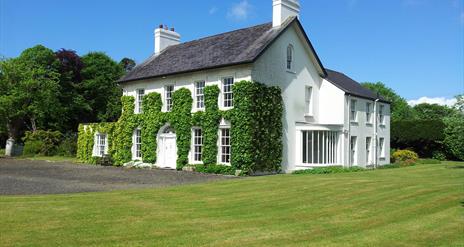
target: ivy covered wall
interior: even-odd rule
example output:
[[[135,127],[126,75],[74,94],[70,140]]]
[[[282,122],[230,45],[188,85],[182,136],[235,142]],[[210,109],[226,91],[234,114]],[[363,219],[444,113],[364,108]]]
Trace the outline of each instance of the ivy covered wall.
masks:
[[[203,131],[203,164],[208,165],[213,165],[217,163],[219,125],[222,117],[231,123],[231,143],[232,149],[231,166],[248,174],[258,171],[280,171],[282,156],[282,124],[283,104],[280,89],[276,87],[268,87],[263,84],[246,81],[234,83],[234,108],[226,111],[221,111],[218,106],[220,90],[218,86],[208,86],[204,88],[205,100],[205,111],[196,112],[192,114],[193,101],[191,92],[185,88],[178,89],[172,94],[173,104],[172,112],[161,112],[162,106],[161,94],[151,93],[144,96],[143,103],[143,113],[134,115],[134,97],[128,96],[122,96],[123,111],[120,119],[115,123],[89,124],[85,131],[83,125],[79,126],[78,157],[81,161],[94,164],[96,159],[92,155],[95,131],[108,134],[109,153],[112,157],[115,165],[121,165],[132,160],[132,138],[135,128],[142,128],[142,153],[143,161],[147,163],[156,163],[157,137],[159,131],[164,125],[169,124],[175,129],[178,156],[176,168],[181,169],[189,163],[189,153],[191,145],[191,127],[200,127]]]

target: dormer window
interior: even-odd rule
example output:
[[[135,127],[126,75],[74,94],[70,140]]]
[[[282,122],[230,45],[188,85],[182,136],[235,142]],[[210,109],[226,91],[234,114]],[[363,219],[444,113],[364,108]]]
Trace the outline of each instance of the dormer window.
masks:
[[[287,70],[291,71],[293,68],[293,45],[289,44],[291,45],[288,45],[287,50]]]

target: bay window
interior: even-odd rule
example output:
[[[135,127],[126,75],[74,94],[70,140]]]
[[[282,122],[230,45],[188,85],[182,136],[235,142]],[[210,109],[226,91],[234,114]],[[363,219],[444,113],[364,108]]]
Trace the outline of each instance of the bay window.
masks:
[[[306,164],[334,165],[339,163],[338,159],[339,147],[338,143],[339,137],[339,132],[335,131],[302,131],[302,163]]]

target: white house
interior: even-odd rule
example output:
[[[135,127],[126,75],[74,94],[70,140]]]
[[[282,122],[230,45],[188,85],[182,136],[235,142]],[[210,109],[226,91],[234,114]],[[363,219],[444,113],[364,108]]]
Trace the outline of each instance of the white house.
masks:
[[[219,109],[229,109],[233,107],[233,91],[231,85],[242,80],[260,82],[281,88],[284,105],[282,170],[288,172],[300,169],[332,165],[355,166],[365,167],[382,165],[390,163],[390,103],[342,73],[327,69],[323,66],[299,20],[300,3],[296,0],[273,0],[273,22],[238,30],[184,43],[180,43],[180,34],[161,25],[154,33],[155,45],[154,54],[120,80],[125,96],[135,96],[135,111],[140,113],[143,96],[154,91],[162,95],[163,111],[170,111],[172,104],[171,93],[183,87],[187,88],[194,94],[193,112],[204,110],[203,88],[209,85],[218,85],[220,90]],[[167,125],[158,135],[158,165],[175,168],[176,158],[176,133]],[[192,130],[192,142],[190,164],[201,163],[201,131]],[[218,163],[227,163],[231,150],[223,142],[218,141]],[[133,159],[140,158],[140,131],[134,131]],[[229,122],[222,120],[219,140],[230,139]]]

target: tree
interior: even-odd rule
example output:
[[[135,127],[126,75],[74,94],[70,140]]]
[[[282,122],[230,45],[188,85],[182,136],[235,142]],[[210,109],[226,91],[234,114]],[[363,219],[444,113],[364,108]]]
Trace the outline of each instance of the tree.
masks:
[[[391,102],[391,115],[392,121],[413,119],[413,113],[412,109],[408,104],[406,100],[400,96],[392,89],[386,86],[384,83],[380,82],[374,83],[366,82],[361,85],[379,94],[387,100]]]
[[[90,105],[79,92],[82,81],[82,77],[81,72],[84,65],[80,57],[76,52],[72,50],[61,49],[55,52],[56,57],[59,62],[59,67],[61,92],[58,96],[60,103],[61,101],[63,116],[63,124],[58,129],[62,132],[75,132],[81,120],[80,118],[83,113],[91,111]]]
[[[122,67],[126,73],[131,71],[136,65],[135,61],[129,58],[123,58],[119,63],[120,67],[121,65]]]
[[[6,126],[9,136],[18,139],[23,124],[30,130],[35,131],[39,128],[51,128],[56,127],[55,123],[59,122],[61,118],[60,105],[56,96],[60,91],[58,67],[58,63],[53,52],[44,46],[40,45],[24,50],[18,58],[6,60],[0,62],[0,88],[3,92],[0,96],[0,120]]]
[[[460,94],[455,97],[457,101],[454,105],[453,108],[460,112],[464,113],[464,94]]]
[[[440,120],[453,114],[453,109],[447,106],[437,105],[439,104],[433,104],[423,103],[417,105],[413,107],[414,117],[418,119],[425,120],[437,119]]]
[[[448,151],[455,157],[460,160],[464,160],[464,113],[460,112],[450,117],[445,118],[445,125],[446,123],[444,144]]]
[[[86,111],[80,117],[81,122],[86,122],[115,121],[119,118],[122,108],[120,100],[122,95],[122,91],[116,81],[124,74],[123,68],[117,63],[105,54],[98,52],[92,52],[82,57],[81,59],[84,65],[83,69],[81,70],[82,82],[79,88],[80,93],[88,103],[91,109]]]

